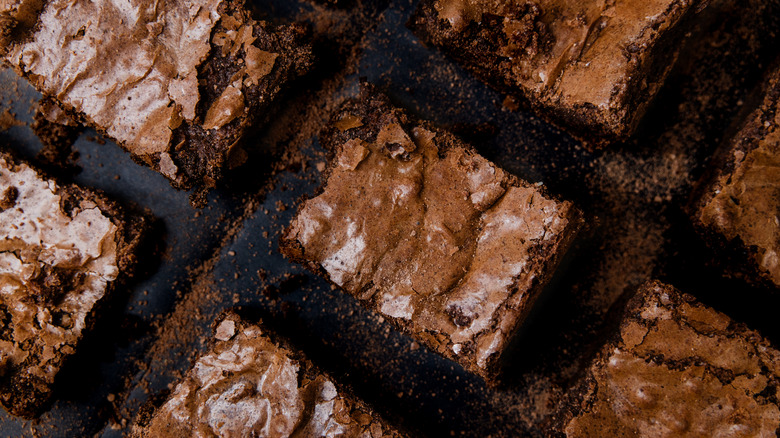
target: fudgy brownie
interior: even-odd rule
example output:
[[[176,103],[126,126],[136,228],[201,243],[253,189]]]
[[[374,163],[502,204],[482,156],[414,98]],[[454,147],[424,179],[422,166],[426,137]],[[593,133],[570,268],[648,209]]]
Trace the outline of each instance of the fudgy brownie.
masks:
[[[743,126],[734,137],[723,146],[713,159],[710,170],[703,178],[694,194],[691,208],[693,223],[710,245],[728,260],[728,273],[755,283],[780,287],[780,69],[775,69],[764,89],[764,97],[758,108],[748,116]]]
[[[481,79],[505,92],[519,96],[539,114],[593,146],[627,138],[635,129],[646,108],[661,86],[676,60],[685,35],[691,29],[685,23],[708,3],[703,0],[637,0],[615,1],[593,0],[422,0],[408,25],[424,42],[436,46]]]
[[[98,318],[98,307],[107,300],[120,283],[131,276],[136,260],[135,251],[139,245],[147,222],[143,215],[129,215],[119,206],[97,193],[72,185],[61,185],[24,163],[16,161],[7,154],[0,153],[0,320],[0,401],[11,414],[33,418],[45,407],[51,396],[56,377],[66,360],[77,351],[79,342]]]
[[[780,353],[757,333],[731,320],[727,316],[699,303],[695,299],[659,282],[648,282],[630,299],[624,310],[618,333],[603,349],[561,406],[553,428],[558,436],[576,437],[631,436],[731,436],[774,437],[780,430],[780,411],[778,403],[778,389],[780,385]]]
[[[212,348],[197,360],[192,368],[160,407],[142,409],[131,432],[134,437],[147,437],[238,436],[365,437],[399,437],[403,435],[383,421],[372,409],[345,390],[339,388],[328,375],[321,372],[298,351],[277,340],[261,326],[247,322],[233,313],[228,313],[216,323]]]
[[[280,242],[284,255],[315,270],[437,352],[456,361],[493,383],[498,369],[499,358],[581,225],[580,213],[568,202],[560,202],[546,195],[541,184],[529,184],[495,166],[453,135],[412,119],[389,104],[388,99],[365,86],[360,97],[347,102],[322,137],[324,145],[335,153],[319,195],[305,202]]]
[[[161,3],[132,0],[127,2],[54,0],[46,2],[17,0],[18,5],[0,9],[0,27],[6,43],[4,59],[45,95],[56,98],[64,108],[115,140],[138,160],[167,176],[177,188],[212,187],[226,169],[240,165],[247,157],[240,141],[255,119],[262,119],[284,85],[307,70],[311,63],[311,48],[306,42],[308,30],[302,25],[277,26],[253,20],[244,8],[242,0],[169,0]]]

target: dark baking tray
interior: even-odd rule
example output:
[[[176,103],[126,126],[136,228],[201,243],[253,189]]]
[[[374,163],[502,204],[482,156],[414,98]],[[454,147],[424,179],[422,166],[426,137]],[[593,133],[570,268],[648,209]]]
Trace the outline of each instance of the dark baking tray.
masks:
[[[320,59],[318,67],[288,94],[269,125],[256,135],[253,158],[223,186],[211,192],[205,209],[192,208],[188,193],[173,190],[162,176],[135,163],[116,146],[87,129],[75,144],[81,169],[74,180],[151,211],[158,220],[159,251],[144,255],[145,264],[125,297],[112,307],[61,376],[53,407],[36,421],[22,421],[0,411],[0,433],[4,436],[122,436],[142,404],[170,388],[204,347],[214,316],[233,305],[247,308],[302,349],[323,368],[350,385],[382,414],[418,436],[541,436],[541,424],[600,342],[608,309],[623,292],[652,277],[664,279],[780,342],[780,328],[774,322],[779,296],[723,277],[711,254],[691,230],[683,209],[692,186],[712,153],[755,100],[755,91],[780,50],[774,34],[760,31],[779,24],[778,6],[768,14],[732,14],[712,25],[707,41],[695,41],[683,50],[680,61],[633,140],[599,152],[589,152],[564,133],[513,105],[436,51],[421,44],[404,26],[414,7],[415,1],[359,1],[347,8],[332,9],[305,1],[270,0],[253,2],[260,16],[273,21],[301,20],[311,22]],[[544,182],[552,192],[576,202],[587,214],[588,226],[541,299],[515,343],[505,386],[494,390],[453,364],[425,350],[322,280],[289,263],[278,252],[278,236],[296,211],[300,197],[314,193],[326,156],[316,135],[342,98],[355,95],[362,77],[386,91],[397,105],[460,134],[488,158],[525,179]],[[0,143],[31,159],[41,145],[30,128],[38,94],[6,68],[0,71],[0,112],[8,110],[25,124],[0,131]]]

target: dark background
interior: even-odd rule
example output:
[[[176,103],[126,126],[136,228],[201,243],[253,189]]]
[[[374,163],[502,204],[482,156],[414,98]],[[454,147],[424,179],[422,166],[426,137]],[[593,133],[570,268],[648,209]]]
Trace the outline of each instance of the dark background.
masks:
[[[7,436],[122,436],[142,404],[172,386],[206,345],[214,318],[227,307],[242,306],[262,316],[267,325],[288,338],[322,368],[350,386],[382,414],[418,436],[509,436],[542,435],[540,425],[555,407],[556,402],[601,343],[609,308],[623,292],[651,278],[663,279],[780,343],[780,328],[775,324],[778,295],[728,279],[692,229],[683,210],[692,188],[713,153],[755,103],[764,76],[780,52],[777,36],[763,30],[779,26],[778,1],[738,1],[743,9],[724,8],[724,14],[684,47],[679,62],[632,141],[592,154],[572,138],[523,110],[512,111],[504,105],[505,96],[491,90],[432,48],[426,48],[404,27],[416,1],[356,1],[342,10],[294,0],[253,1],[258,17],[278,22],[305,21],[312,24],[319,61],[314,71],[294,85],[267,127],[249,142],[254,148],[250,161],[210,196],[204,209],[190,207],[189,193],[172,190],[164,177],[135,163],[115,145],[87,129],[75,144],[80,172],[72,178],[76,183],[101,189],[116,198],[149,210],[157,219],[161,249],[144,255],[142,269],[60,376],[54,406],[37,421],[21,421],[0,411],[0,434]],[[361,308],[353,299],[283,258],[278,251],[278,237],[291,219],[302,196],[312,195],[327,158],[318,141],[318,133],[343,99],[356,94],[361,77],[381,87],[400,107],[462,135],[489,159],[527,180],[546,183],[552,193],[575,202],[586,214],[588,226],[541,299],[514,346],[507,387],[491,390],[480,380],[396,332],[387,322]],[[30,127],[39,94],[7,68],[0,69],[0,112],[9,111],[23,124],[0,131],[0,143],[31,160],[42,146]],[[755,13],[759,4],[769,13]]]

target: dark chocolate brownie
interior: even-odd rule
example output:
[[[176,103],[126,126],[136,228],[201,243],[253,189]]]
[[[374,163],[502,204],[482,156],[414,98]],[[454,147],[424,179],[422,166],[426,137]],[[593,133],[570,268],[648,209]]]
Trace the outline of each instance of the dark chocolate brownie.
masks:
[[[400,437],[404,436],[380,418],[372,409],[335,383],[328,375],[320,371],[301,353],[269,333],[260,325],[250,323],[229,312],[215,324],[213,343],[209,351],[197,359],[193,367],[177,385],[164,403],[155,409],[149,405],[140,412],[132,431],[132,437],[143,438],[227,436],[244,437],[254,436],[347,437]]]
[[[311,67],[311,55],[307,28],[301,25],[276,26],[253,20],[244,8],[242,0],[168,0],[161,3],[135,0],[121,4],[105,0],[91,1],[53,0],[45,3],[32,27],[28,15],[23,27],[16,9],[0,9],[0,21],[8,29],[24,28],[28,31],[4,32],[10,44],[3,58],[45,95],[57,98],[63,107],[120,144],[138,161],[147,164],[167,177],[179,188],[213,187],[227,169],[240,165],[247,158],[241,141],[254,120],[267,118],[270,106],[285,85]]]
[[[520,97],[539,114],[595,147],[627,138],[631,135],[674,64],[686,35],[690,31],[689,20],[709,3],[705,0],[637,0],[615,1],[591,0],[422,0],[408,25],[426,43],[436,46],[481,79],[501,90]]]
[[[722,146],[714,158],[709,171],[702,179],[692,197],[691,208],[693,223],[707,241],[726,261],[728,274],[743,278],[752,283],[780,288],[780,68],[773,70],[763,90],[764,96],[757,109],[750,114],[737,134]]]
[[[777,392],[780,387],[780,353],[757,333],[731,320],[727,316],[699,303],[695,299],[659,282],[649,282],[640,288],[624,308],[618,332],[603,348],[581,379],[567,395],[553,421],[553,436],[579,437],[630,436],[661,437],[726,437],[775,437],[780,430],[780,412]]]
[[[136,261],[135,251],[141,242],[147,221],[144,215],[129,215],[119,206],[102,195],[73,185],[59,184],[27,165],[0,151],[0,226],[2,235],[0,257],[0,321],[0,401],[11,414],[28,418],[36,416],[47,406],[58,373],[67,359],[77,352],[79,342],[99,317],[98,309],[131,274]]]
[[[315,270],[426,345],[494,384],[501,355],[581,225],[580,213],[568,202],[560,202],[546,195],[541,184],[529,184],[495,166],[457,138],[426,123],[413,120],[366,85],[358,98],[347,102],[322,137],[323,143],[335,153],[319,195],[304,202],[282,239],[282,250],[288,257]]]

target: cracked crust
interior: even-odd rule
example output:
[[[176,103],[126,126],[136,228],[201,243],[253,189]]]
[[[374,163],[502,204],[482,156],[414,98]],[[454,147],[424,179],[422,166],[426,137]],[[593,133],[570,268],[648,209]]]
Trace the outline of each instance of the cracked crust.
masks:
[[[568,202],[560,202],[547,196],[541,186],[528,184],[498,168],[448,133],[412,120],[367,85],[360,98],[347,102],[322,137],[334,154],[324,185],[317,196],[305,202],[282,239],[282,251],[289,257],[313,269],[435,351],[462,364],[467,369],[495,384],[499,358],[580,226],[580,213]]]
[[[242,146],[242,140],[253,124],[267,120],[270,106],[288,83],[308,70],[312,62],[307,27],[300,25],[278,26],[253,20],[241,0],[169,0],[152,5],[134,0],[122,5],[106,1],[77,1],[51,0],[37,14],[27,14],[35,17],[35,26],[22,26],[22,17],[12,11],[0,10],[0,22],[9,43],[4,59],[46,96],[55,96],[64,109],[117,142],[139,162],[148,165],[169,178],[174,186],[185,189],[214,187],[227,170],[243,163],[247,155]],[[84,16],[100,16],[99,20],[84,20]],[[26,32],[6,30],[24,28]]]
[[[731,320],[727,316],[696,302],[694,298],[660,282],[650,282],[642,287],[626,306],[615,338],[605,346],[587,371],[581,382],[569,394],[557,416],[554,428],[559,437],[621,436],[775,436],[780,429],[780,410],[778,406],[777,390],[780,386],[780,353],[757,333]]]
[[[2,272],[0,284],[0,317],[2,324],[0,335],[0,402],[14,415],[30,418],[37,416],[48,404],[59,372],[66,361],[76,353],[80,341],[93,326],[99,314],[99,310],[121,284],[129,278],[136,263],[135,251],[141,243],[147,224],[145,216],[129,215],[115,203],[96,193],[73,185],[61,185],[8,154],[0,153],[0,190],[2,194],[0,217],[4,236],[0,245]]]
[[[147,406],[138,417],[136,424],[132,428],[131,437],[183,437],[232,436],[290,436],[399,438],[405,436],[380,418],[370,407],[339,386],[326,374],[320,371],[298,351],[278,339],[259,324],[252,324],[230,310],[215,321],[212,348],[196,360],[193,367],[158,408]]]

